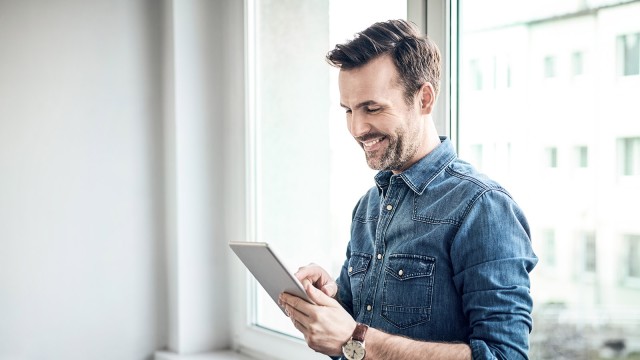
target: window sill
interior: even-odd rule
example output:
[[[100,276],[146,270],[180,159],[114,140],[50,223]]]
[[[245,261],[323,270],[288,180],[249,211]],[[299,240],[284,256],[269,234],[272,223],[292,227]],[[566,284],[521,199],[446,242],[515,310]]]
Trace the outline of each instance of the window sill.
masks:
[[[200,354],[178,354],[170,352],[164,351],[160,351],[155,353],[154,360],[256,360],[247,356],[231,351],[224,351],[208,353]]]

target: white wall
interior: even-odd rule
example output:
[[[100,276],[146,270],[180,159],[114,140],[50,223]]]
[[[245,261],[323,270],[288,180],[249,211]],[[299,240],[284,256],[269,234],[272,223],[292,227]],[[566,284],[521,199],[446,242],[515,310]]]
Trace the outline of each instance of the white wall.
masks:
[[[76,0],[4,1],[0,2],[0,359],[147,359],[167,342],[167,306],[164,246],[162,96],[162,7],[160,1],[143,0],[95,1]]]

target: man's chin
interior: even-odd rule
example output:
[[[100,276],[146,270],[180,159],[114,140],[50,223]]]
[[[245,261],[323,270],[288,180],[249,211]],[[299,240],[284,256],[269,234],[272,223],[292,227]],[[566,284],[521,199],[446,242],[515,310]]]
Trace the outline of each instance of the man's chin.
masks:
[[[369,167],[373,170],[381,171],[388,170],[393,170],[389,168],[388,164],[385,164],[380,161],[376,159],[373,160],[367,159],[367,163]]]
[[[376,158],[368,157],[370,156],[365,155],[368,166],[373,170],[380,170],[382,169],[382,165],[380,159]]]

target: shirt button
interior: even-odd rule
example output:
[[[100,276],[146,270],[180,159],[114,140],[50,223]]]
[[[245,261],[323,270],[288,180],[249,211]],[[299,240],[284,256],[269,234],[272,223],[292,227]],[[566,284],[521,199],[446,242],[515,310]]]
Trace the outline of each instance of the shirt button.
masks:
[[[349,267],[348,270],[349,274],[350,273],[353,271],[353,267]]]
[[[399,269],[398,275],[401,276],[402,276],[404,272],[403,272],[402,268],[400,271]]]
[[[391,204],[388,204],[386,207],[387,210],[390,211],[394,208],[393,207]]]
[[[367,305],[366,309],[368,310],[366,311],[371,311],[372,310],[372,306],[371,305]]]
[[[382,254],[377,254],[377,259],[380,260],[382,259]]]

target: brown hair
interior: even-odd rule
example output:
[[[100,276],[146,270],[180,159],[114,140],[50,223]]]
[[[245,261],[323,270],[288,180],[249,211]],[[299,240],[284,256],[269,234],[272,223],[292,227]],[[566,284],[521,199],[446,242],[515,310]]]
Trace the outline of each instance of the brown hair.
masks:
[[[334,49],[327,53],[326,60],[333,66],[347,70],[362,66],[378,56],[390,54],[399,73],[399,82],[404,88],[406,104],[412,104],[415,93],[427,82],[432,84],[436,97],[439,91],[439,85],[441,73],[440,64],[441,60],[440,53],[435,43],[425,35],[421,35],[416,25],[404,20],[390,20],[385,22],[378,22],[363,31],[357,33],[353,39],[343,44],[337,44]]]

